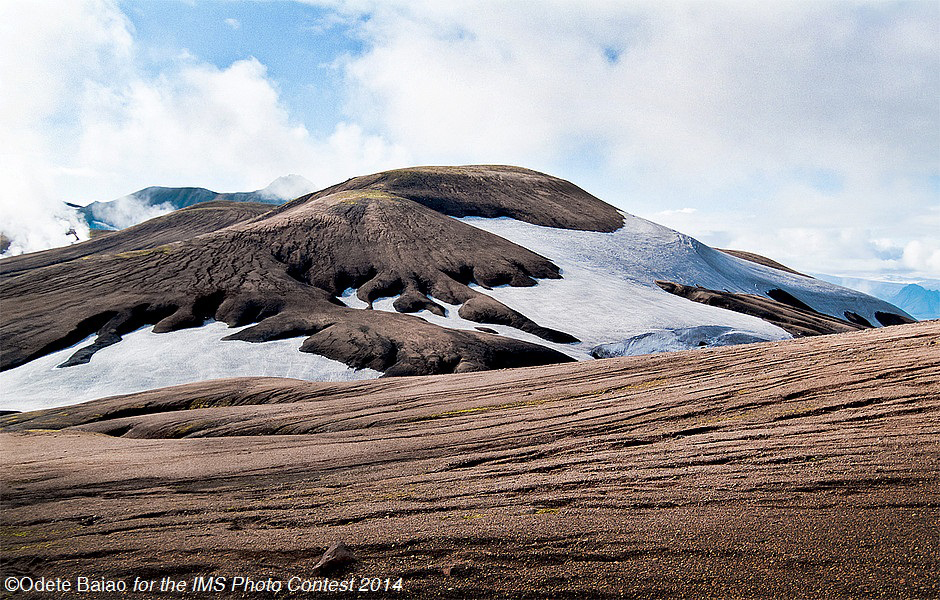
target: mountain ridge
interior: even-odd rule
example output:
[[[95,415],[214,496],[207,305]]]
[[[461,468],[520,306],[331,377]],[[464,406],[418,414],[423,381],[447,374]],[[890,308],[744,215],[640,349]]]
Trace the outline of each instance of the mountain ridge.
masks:
[[[91,230],[119,230],[135,225],[148,219],[173,211],[208,202],[240,202],[266,204],[275,206],[297,197],[315,186],[300,175],[291,174],[279,177],[266,187],[250,192],[216,192],[207,188],[195,187],[180,187],[150,186],[116,199],[108,201],[96,201],[84,206],[71,205],[86,222]]]

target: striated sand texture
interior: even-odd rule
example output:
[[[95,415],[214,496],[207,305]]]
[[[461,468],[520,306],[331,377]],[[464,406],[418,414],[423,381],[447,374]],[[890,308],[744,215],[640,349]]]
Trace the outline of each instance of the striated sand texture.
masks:
[[[934,321],[780,342],[520,369],[332,384],[276,379],[230,379],[169,388],[42,412],[11,415],[2,418],[3,504],[1,537],[4,575],[180,578],[245,575],[259,579],[321,576],[402,578],[403,591],[362,594],[369,598],[608,598],[845,597],[940,598],[940,322]],[[343,541],[356,558],[329,571],[317,566],[329,545]],[[212,597],[274,597],[230,592]],[[281,591],[276,598],[314,597]]]

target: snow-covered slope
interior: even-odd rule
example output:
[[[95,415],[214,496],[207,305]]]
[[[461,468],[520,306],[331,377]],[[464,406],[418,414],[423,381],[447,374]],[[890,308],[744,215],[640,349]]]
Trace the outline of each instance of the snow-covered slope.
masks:
[[[340,381],[378,378],[382,373],[369,369],[354,370],[342,363],[317,355],[297,351],[304,337],[256,344],[232,340],[224,342],[220,339],[236,331],[219,322],[211,322],[201,327],[154,335],[150,326],[125,335],[121,343],[100,350],[89,363],[57,369],[76,349],[90,343],[89,339],[16,368],[0,372],[0,409],[25,411],[69,405],[97,398],[217,378],[248,376],[286,377],[316,381]]]
[[[655,332],[664,333],[662,346],[644,345],[648,352],[696,348],[702,340],[690,335],[670,335],[665,332],[707,326],[723,327],[743,334],[736,339],[749,342],[786,339],[792,337],[786,331],[758,318],[694,302],[665,292],[653,283],[657,279],[689,281],[693,278],[705,285],[720,282],[724,288],[730,285],[705,261],[696,259],[698,248],[720,254],[683,235],[645,220],[626,215],[625,227],[611,233],[579,231],[538,226],[507,218],[462,218],[464,222],[498,235],[547,257],[561,268],[562,279],[542,279],[533,287],[498,286],[492,289],[471,285],[474,290],[489,295],[542,325],[574,335],[581,342],[573,344],[552,343],[506,325],[484,324],[486,328],[505,336],[545,345],[580,360],[589,360],[596,347]],[[433,324],[458,329],[478,329],[483,324],[461,318],[458,314],[459,306],[432,299],[446,309],[444,318],[424,310],[416,314]],[[364,309],[368,306],[356,297],[355,290],[349,289],[340,298],[348,307]],[[373,305],[376,310],[394,311],[392,304],[397,297],[376,300]],[[727,257],[747,269],[750,263]],[[717,340],[708,340],[706,345],[718,345]]]
[[[561,270],[561,280],[542,280],[534,287],[501,286],[490,290],[474,287],[545,326],[564,331],[581,339],[580,345],[551,345],[576,358],[587,359],[595,346],[619,342],[649,332],[708,326],[724,326],[757,339],[773,340],[791,337],[785,331],[758,318],[696,303],[666,293],[653,283],[662,280],[738,293],[761,294],[780,287],[821,313],[845,319],[844,311],[853,311],[876,324],[875,311],[897,312],[896,307],[870,296],[815,279],[798,276],[726,255],[682,234],[626,213],[624,227],[611,233],[565,230],[534,225],[507,218],[463,218],[464,222],[503,237],[551,259]],[[439,324],[455,327],[470,327],[478,324],[451,320]],[[520,333],[504,326],[498,331],[521,339]],[[423,311],[422,317],[437,323],[440,318]],[[686,347],[697,347],[698,341]]]
[[[655,279],[724,291],[753,294],[765,294],[772,289],[782,288],[817,311],[842,319],[845,311],[852,311],[876,324],[875,311],[897,312],[897,307],[866,294],[816,279],[796,275],[736,258],[711,248],[688,236],[632,215],[625,215],[624,227],[612,233],[570,231],[541,227],[508,219],[465,218],[465,222],[515,242],[543,255],[565,268],[563,263],[590,270],[606,279],[612,273],[619,279],[654,288]],[[517,289],[512,291],[501,290],[493,295],[498,297],[525,291]]]
[[[654,286],[645,286],[621,277],[596,271],[562,260],[555,260],[562,268],[563,280],[541,280],[537,286],[526,288],[503,286],[489,290],[473,285],[473,289],[491,296],[546,326],[572,334],[579,339],[579,343],[567,344],[550,342],[507,325],[483,324],[461,318],[458,314],[459,305],[451,305],[434,298],[446,311],[444,318],[425,310],[415,314],[431,323],[449,328],[470,330],[484,328],[501,335],[550,347],[579,360],[590,360],[595,347],[650,332],[710,325],[725,326],[753,336],[750,341],[767,341],[791,338],[787,332],[758,318],[697,303],[669,294]],[[395,296],[374,301],[374,309],[392,312]],[[339,298],[351,307],[364,309],[368,306],[358,300],[354,294]],[[670,345],[671,350],[699,347],[696,343],[681,347]]]

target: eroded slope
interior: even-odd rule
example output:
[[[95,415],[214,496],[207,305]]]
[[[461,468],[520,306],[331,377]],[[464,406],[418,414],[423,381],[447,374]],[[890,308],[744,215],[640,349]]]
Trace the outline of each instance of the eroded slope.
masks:
[[[558,269],[548,260],[511,242],[464,224],[407,199],[371,189],[337,193],[292,204],[289,208],[180,241],[121,252],[110,252],[118,233],[99,240],[106,249],[72,260],[4,275],[0,281],[5,304],[0,334],[4,340],[2,368],[10,368],[98,333],[95,343],[75,353],[72,363],[87,361],[98,348],[121,341],[120,336],[143,325],[155,324],[155,333],[197,326],[212,318],[233,326],[258,323],[234,335],[238,339],[256,342],[308,334],[301,349],[339,360],[355,368],[368,367],[394,375],[474,370],[568,361],[566,355],[531,343],[473,332],[446,330],[407,315],[351,310],[335,298],[347,287],[358,288],[359,297],[370,303],[377,297],[403,293],[401,312],[411,312],[436,306],[427,294],[462,306],[461,316],[483,322],[512,322],[517,328],[556,342],[574,341],[573,336],[538,326],[528,318],[471,289],[467,284],[529,286],[539,277],[558,278]]]

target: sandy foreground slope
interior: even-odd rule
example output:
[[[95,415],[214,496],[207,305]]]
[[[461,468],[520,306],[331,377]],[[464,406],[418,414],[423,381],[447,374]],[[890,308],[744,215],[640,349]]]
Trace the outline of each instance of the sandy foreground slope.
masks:
[[[0,436],[3,475],[2,548],[5,575],[134,579],[248,576],[260,580],[317,579],[316,563],[331,541],[343,540],[359,559],[330,578],[402,578],[403,591],[367,593],[363,597],[573,598],[658,597],[940,597],[940,321],[798,340],[513,370],[329,384],[279,379],[233,379],[183,386],[5,418]],[[166,594],[153,597],[319,597],[283,590],[279,593]]]

